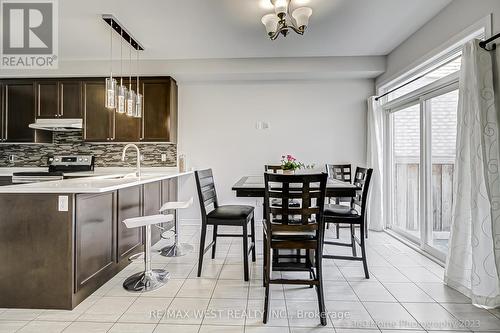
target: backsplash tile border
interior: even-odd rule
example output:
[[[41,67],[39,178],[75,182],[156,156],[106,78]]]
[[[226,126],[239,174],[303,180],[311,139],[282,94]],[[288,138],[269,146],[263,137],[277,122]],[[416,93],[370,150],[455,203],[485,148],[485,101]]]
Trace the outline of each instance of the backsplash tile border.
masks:
[[[6,144],[0,145],[0,167],[47,167],[47,157],[53,155],[61,155],[65,154],[74,155],[78,154],[95,156],[95,166],[100,167],[131,167],[135,166],[135,151],[131,150],[127,151],[127,158],[125,162],[121,162],[121,156],[122,150],[126,143],[112,143],[108,144],[90,143],[83,142],[82,131],[71,131],[67,132],[53,132],[53,144]],[[177,164],[177,145],[172,143],[137,143],[143,156],[142,165],[146,167],[175,167]],[[166,154],[166,162],[161,162],[161,154]],[[10,155],[14,155],[14,162],[9,160]]]

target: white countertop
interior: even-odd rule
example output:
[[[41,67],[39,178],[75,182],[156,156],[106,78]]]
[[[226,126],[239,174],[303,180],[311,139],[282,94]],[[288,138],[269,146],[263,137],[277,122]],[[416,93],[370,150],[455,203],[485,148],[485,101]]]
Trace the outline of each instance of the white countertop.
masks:
[[[70,173],[67,175],[79,175],[83,178],[77,178],[26,184],[21,184],[5,186],[0,186],[0,193],[99,193],[117,190],[123,188],[139,185],[192,174],[194,171],[180,172],[175,168],[141,168],[142,177],[138,178],[133,173],[136,169],[126,168],[96,168],[95,172],[79,173]],[[40,168],[10,168],[10,176],[13,172],[24,171],[46,171],[46,169]],[[8,173],[0,173],[0,175],[8,176]]]

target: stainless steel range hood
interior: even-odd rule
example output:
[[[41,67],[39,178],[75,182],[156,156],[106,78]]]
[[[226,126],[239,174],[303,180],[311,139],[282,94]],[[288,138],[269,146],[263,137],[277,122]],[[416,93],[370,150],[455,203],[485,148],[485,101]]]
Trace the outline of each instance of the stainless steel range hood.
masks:
[[[36,119],[35,123],[29,125],[30,128],[34,129],[52,131],[73,131],[82,130],[83,124],[83,119]]]

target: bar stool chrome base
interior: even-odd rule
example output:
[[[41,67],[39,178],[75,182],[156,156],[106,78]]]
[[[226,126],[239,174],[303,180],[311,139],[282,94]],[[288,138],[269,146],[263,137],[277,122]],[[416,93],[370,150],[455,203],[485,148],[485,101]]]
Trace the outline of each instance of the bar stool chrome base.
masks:
[[[162,269],[152,269],[154,270],[143,272],[139,272],[129,277],[124,281],[123,286],[127,291],[132,292],[143,292],[155,290],[165,285],[170,278],[170,274],[166,271]]]
[[[194,247],[191,245],[183,243],[175,243],[172,245],[167,246],[163,248],[162,248],[160,253],[162,256],[169,257],[180,257],[186,255],[190,253],[194,250]]]

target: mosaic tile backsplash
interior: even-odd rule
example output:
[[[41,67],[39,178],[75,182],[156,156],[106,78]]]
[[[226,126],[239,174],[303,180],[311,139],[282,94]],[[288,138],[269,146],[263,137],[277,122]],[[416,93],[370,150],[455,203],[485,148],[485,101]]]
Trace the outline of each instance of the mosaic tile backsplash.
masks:
[[[122,163],[121,158],[122,149],[125,145],[124,143],[110,144],[91,144],[84,142],[81,131],[72,131],[70,132],[53,132],[53,144],[24,144],[0,145],[0,167],[43,167],[47,166],[47,156],[69,154],[67,155],[86,154],[95,156],[95,167],[135,167],[135,150],[131,149],[127,151],[127,160]],[[176,144],[164,143],[153,144],[149,143],[142,144],[138,144],[143,156],[142,166],[147,167],[175,167],[177,159],[177,149]],[[166,154],[166,162],[161,162],[161,154]],[[9,161],[10,155],[14,155],[14,162]]]

